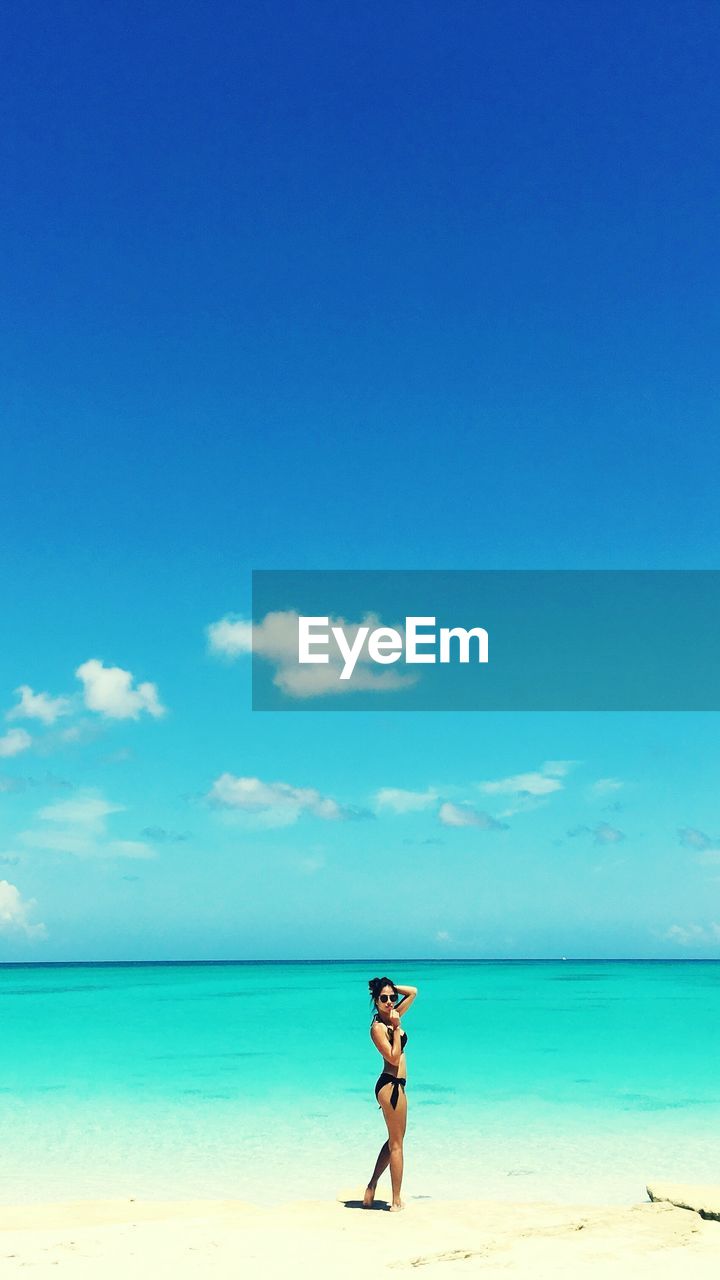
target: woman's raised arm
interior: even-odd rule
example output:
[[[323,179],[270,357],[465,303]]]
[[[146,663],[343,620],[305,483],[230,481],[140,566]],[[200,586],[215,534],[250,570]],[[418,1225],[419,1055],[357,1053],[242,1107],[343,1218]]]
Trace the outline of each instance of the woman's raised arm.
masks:
[[[395,1010],[402,1016],[413,1002],[417,995],[417,988],[413,986],[405,986],[395,983],[395,988],[404,998],[395,1006]]]

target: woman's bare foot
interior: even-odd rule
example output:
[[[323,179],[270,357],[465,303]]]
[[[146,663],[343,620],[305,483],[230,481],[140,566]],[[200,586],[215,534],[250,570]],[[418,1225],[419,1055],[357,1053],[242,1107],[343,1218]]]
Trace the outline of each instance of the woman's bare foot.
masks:
[[[393,1202],[390,1207],[390,1212],[394,1212],[402,1210],[405,1207],[403,1202],[399,1202],[397,1203]]]
[[[374,1200],[375,1188],[372,1184],[369,1183],[364,1194],[363,1203],[363,1207],[368,1208],[372,1206]]]

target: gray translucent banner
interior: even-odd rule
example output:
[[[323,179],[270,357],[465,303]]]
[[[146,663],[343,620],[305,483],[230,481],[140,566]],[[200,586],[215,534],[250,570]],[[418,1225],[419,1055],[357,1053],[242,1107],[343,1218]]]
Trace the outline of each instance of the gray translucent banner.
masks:
[[[254,710],[291,711],[700,711],[720,709],[720,571],[255,571],[252,576],[252,685]]]

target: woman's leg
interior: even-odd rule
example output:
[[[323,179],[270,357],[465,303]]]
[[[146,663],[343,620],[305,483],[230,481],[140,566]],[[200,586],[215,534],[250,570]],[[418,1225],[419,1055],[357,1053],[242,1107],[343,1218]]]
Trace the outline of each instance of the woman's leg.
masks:
[[[373,1202],[378,1180],[382,1174],[387,1168],[390,1161],[390,1152],[389,1143],[387,1140],[381,1148],[378,1156],[372,1176],[368,1183],[364,1198],[364,1203],[365,1207],[369,1207]]]
[[[390,1101],[394,1085],[388,1083],[378,1091],[378,1100],[382,1108],[388,1129],[389,1162],[392,1186],[392,1211],[403,1208],[400,1196],[403,1173],[403,1141],[406,1129],[407,1107],[406,1095],[402,1087],[398,1090],[397,1107],[393,1109]]]

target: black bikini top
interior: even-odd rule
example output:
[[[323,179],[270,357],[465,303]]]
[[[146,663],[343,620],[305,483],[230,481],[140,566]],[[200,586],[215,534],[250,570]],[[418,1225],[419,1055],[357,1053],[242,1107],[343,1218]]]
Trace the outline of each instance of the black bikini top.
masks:
[[[387,1027],[391,1044],[392,1045],[394,1028],[388,1026],[379,1017],[376,1013],[374,1016],[374,1021],[376,1021]],[[401,1034],[401,1048],[404,1050],[407,1040],[407,1034],[403,1031]]]

